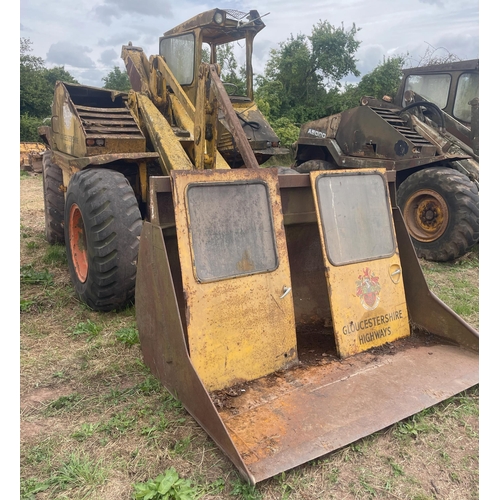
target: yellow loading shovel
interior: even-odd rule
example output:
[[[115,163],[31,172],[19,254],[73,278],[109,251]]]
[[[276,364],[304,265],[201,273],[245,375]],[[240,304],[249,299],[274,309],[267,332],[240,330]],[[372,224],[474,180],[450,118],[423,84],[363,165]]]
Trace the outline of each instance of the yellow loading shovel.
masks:
[[[384,171],[330,171],[278,176],[276,169],[243,169],[221,171],[172,171],[171,178],[152,178],[150,192],[150,221],[145,223],[141,235],[136,292],[136,316],[145,363],[221,448],[247,480],[253,484],[325,454],[375,432],[478,383],[478,334],[429,291],[398,209],[391,209]]]

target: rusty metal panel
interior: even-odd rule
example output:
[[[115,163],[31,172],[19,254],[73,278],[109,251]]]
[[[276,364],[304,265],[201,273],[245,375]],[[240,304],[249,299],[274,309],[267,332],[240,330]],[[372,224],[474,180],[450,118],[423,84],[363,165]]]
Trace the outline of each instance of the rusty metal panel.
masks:
[[[434,334],[472,350],[479,351],[479,334],[459,316],[431,292],[427,284],[399,208],[395,207],[393,211],[393,215],[401,261],[403,265],[403,277],[408,309],[411,322],[423,330]]]
[[[184,293],[186,298],[187,335],[191,360],[207,389],[219,389],[238,382],[248,381],[297,364],[295,325],[290,275],[276,171],[246,169],[237,171],[172,172],[173,193],[178,243]],[[240,196],[250,194],[249,201],[240,203]]]
[[[350,171],[311,172],[311,180],[318,218],[332,314],[333,330],[339,356],[346,357],[406,336],[410,334],[401,265],[397,248],[387,187],[382,171],[365,170],[357,173]]]
[[[303,362],[302,367],[254,381],[241,387],[238,395],[221,404],[220,415],[235,445],[256,482],[263,480],[360,439],[437,403],[478,383],[478,357],[476,353],[449,345],[429,343],[429,338],[412,338],[398,341],[389,349],[362,353],[350,358],[348,362],[331,361],[308,366]]]
[[[86,155],[85,133],[77,112],[74,106],[69,93],[62,82],[57,82],[55,87],[52,108],[52,127],[53,133],[52,137],[54,148],[59,151],[75,157],[82,157]]]
[[[407,126],[399,116],[390,110],[382,108],[373,108],[366,106],[359,106],[343,113],[336,137],[338,143],[344,154],[361,157],[398,160],[414,160],[422,158],[432,158],[436,153],[436,147],[431,143]]]

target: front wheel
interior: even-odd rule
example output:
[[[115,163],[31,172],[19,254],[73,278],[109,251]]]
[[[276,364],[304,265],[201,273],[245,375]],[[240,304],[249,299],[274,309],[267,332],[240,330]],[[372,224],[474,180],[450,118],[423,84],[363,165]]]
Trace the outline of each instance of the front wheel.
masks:
[[[447,261],[455,259],[463,255],[471,249],[479,240],[479,196],[477,187],[467,176],[455,170],[445,167],[434,167],[424,169],[409,176],[399,187],[397,193],[398,204],[402,212],[409,233],[418,256],[431,261]]]
[[[70,275],[78,297],[92,309],[98,311],[108,311],[124,307],[131,303],[134,297],[139,239],[142,227],[142,219],[133,190],[126,178],[119,172],[102,169],[91,169],[78,172],[70,180],[66,195],[64,228]]]

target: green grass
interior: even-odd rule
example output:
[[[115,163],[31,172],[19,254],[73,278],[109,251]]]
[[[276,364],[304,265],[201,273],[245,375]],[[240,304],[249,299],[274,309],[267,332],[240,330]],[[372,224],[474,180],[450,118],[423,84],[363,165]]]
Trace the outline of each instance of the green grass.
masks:
[[[181,500],[194,500],[199,498],[199,494],[191,485],[191,481],[181,478],[174,468],[169,468],[162,474],[158,475],[155,479],[142,483],[138,483],[134,484],[134,494],[133,498],[136,500],[166,500],[170,499]]]
[[[62,412],[71,412],[75,407],[79,405],[83,398],[81,394],[75,393],[66,396],[62,396],[55,400],[49,403],[45,411],[46,415],[52,416]]]
[[[114,333],[118,341],[128,346],[139,344],[139,338],[138,331],[136,327],[125,327],[121,328]]]
[[[62,245],[52,245],[47,248],[44,255],[42,259],[43,263],[49,265],[53,265],[59,267],[65,267],[66,269],[67,263],[66,248]]]
[[[29,478],[21,482],[21,499],[36,499],[35,495],[41,492],[48,491],[50,494],[50,498],[56,498],[53,496],[63,492],[69,492],[75,489],[79,490],[78,498],[83,498],[95,489],[95,487],[104,483],[108,476],[108,472],[100,460],[96,462],[85,454],[71,453],[67,460],[60,464],[48,478],[42,481],[35,478]]]
[[[87,340],[97,337],[101,332],[103,328],[102,326],[98,325],[88,318],[85,322],[80,322],[71,330],[70,335],[73,336],[79,336],[81,335],[87,337]]]
[[[53,276],[47,269],[39,270],[35,269],[34,264],[29,264],[21,266],[20,271],[20,280],[21,284],[37,285],[41,285],[48,286],[53,284]]]

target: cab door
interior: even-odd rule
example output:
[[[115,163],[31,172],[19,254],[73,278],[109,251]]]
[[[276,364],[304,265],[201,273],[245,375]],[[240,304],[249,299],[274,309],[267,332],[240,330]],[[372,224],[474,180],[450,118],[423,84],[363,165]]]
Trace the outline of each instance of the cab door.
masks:
[[[343,358],[368,349],[408,336],[410,332],[402,275],[387,185],[383,169],[365,170],[316,171],[310,173],[318,221],[333,324],[333,332],[339,356]]]
[[[275,171],[263,169],[234,170],[172,171],[173,193],[179,255],[186,309],[187,341],[191,360],[205,386],[211,391],[254,379],[297,364],[297,348],[289,263],[287,253],[277,175]]]

